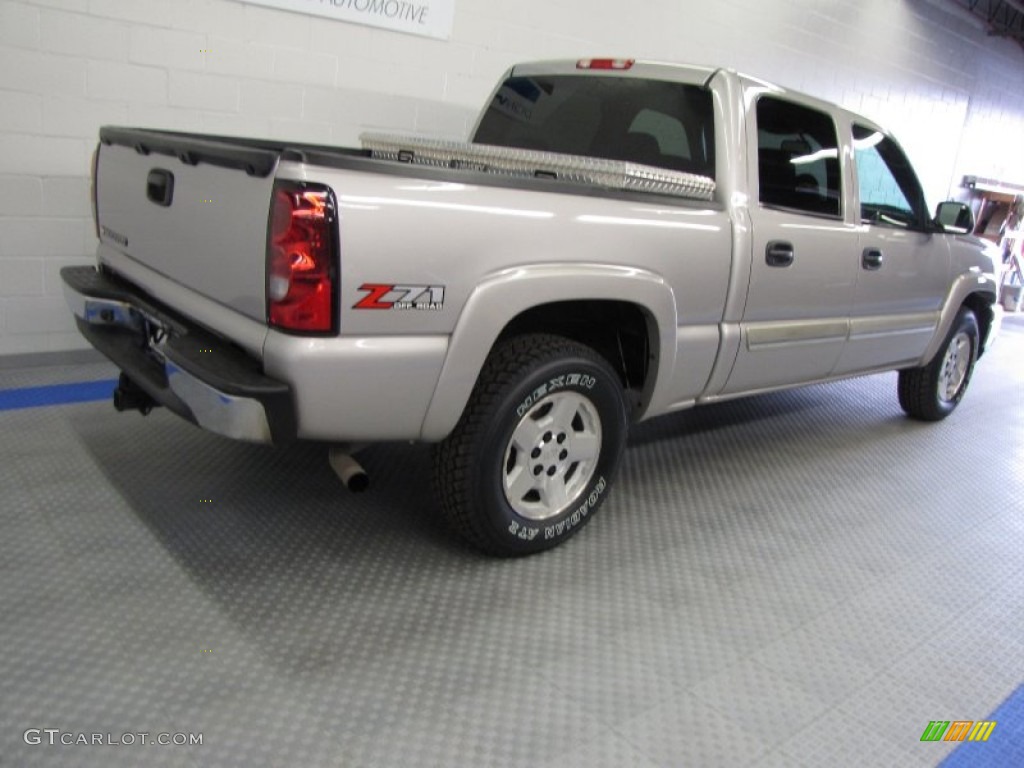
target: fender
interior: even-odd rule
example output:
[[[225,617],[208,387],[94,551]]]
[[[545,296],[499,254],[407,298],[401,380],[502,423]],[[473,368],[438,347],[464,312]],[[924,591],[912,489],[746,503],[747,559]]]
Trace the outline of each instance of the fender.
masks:
[[[991,304],[995,304],[997,291],[996,282],[991,275],[987,274],[977,267],[972,267],[969,272],[959,275],[954,281],[941,310],[935,334],[918,363],[918,367],[927,365],[936,355],[950,330],[957,314],[969,296],[976,293],[986,294]]]
[[[676,344],[676,302],[672,289],[664,279],[655,273],[633,267],[592,264],[557,264],[529,265],[506,269],[487,276],[469,297],[453,331],[439,379],[422,425],[421,438],[426,441],[439,441],[448,435],[457,423],[467,403],[487,356],[502,331],[511,320],[526,310],[554,302],[577,300],[611,300],[632,302],[644,308],[653,316],[658,329],[656,370],[651,373],[656,383],[647,410],[663,398],[675,366]]]

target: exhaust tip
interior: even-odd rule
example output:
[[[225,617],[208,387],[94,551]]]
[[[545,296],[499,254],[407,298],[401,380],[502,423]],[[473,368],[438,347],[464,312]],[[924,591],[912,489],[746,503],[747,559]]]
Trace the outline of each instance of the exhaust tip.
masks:
[[[369,488],[369,476],[364,472],[360,471],[352,474],[346,482],[346,486],[350,492],[357,493],[361,493],[365,491]]]
[[[329,453],[329,463],[336,474],[350,492],[359,493],[366,491],[370,483],[368,474],[359,462],[349,454],[337,449],[331,449]]]

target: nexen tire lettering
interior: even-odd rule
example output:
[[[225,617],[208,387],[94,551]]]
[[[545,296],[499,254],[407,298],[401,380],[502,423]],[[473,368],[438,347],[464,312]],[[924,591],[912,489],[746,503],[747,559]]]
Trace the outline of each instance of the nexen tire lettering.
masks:
[[[625,443],[628,419],[621,379],[610,363],[592,348],[554,334],[522,334],[498,342],[488,356],[459,424],[435,451],[435,469],[443,510],[451,524],[482,550],[504,556],[522,556],[551,549],[583,529],[607,500]]]
[[[517,417],[521,418],[536,402],[551,393],[567,386],[577,386],[591,391],[598,381],[594,377],[584,374],[574,372],[551,378],[548,383],[542,384],[523,400],[516,410]]]

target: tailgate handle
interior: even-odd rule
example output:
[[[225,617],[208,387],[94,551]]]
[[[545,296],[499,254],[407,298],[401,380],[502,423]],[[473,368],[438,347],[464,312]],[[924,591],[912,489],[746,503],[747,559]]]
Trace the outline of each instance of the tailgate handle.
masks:
[[[147,179],[147,198],[154,203],[163,207],[170,207],[173,198],[174,180],[173,172],[163,169],[152,169],[149,173]]]

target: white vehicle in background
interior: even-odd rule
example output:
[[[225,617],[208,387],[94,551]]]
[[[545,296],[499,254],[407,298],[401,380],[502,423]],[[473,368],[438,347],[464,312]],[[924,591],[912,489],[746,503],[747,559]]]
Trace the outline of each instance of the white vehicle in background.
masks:
[[[354,486],[366,479],[349,453],[367,442],[409,440],[436,443],[436,473],[442,509],[457,531],[478,548],[499,555],[523,555],[556,546],[578,531],[609,496],[630,423],[704,403],[872,372],[899,369],[899,403],[915,419],[941,420],[958,405],[994,327],[995,264],[972,232],[970,208],[944,202],[933,218],[904,152],[878,125],[843,109],[724,69],[595,59],[525,64],[509,70],[485,107],[469,145],[371,135],[360,150],[116,127],[102,128],[93,176],[99,244],[96,267],[64,269],[67,296],[84,336],[123,370],[114,405],[145,412],[158,403],[206,429],[238,439],[283,443],[296,439],[334,442],[333,464]]]

